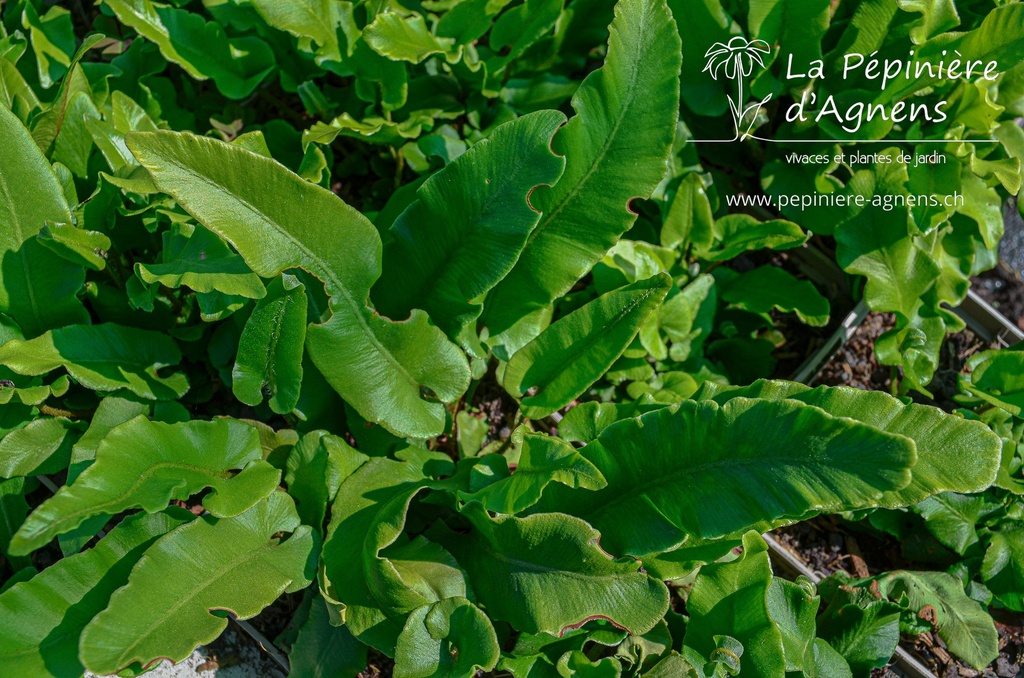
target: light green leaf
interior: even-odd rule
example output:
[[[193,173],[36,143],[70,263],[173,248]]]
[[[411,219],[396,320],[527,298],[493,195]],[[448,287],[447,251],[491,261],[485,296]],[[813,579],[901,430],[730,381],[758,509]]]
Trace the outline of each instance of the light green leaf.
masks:
[[[181,354],[174,340],[166,334],[107,323],[99,325],[71,325],[47,332],[37,338],[24,341],[14,340],[0,346],[0,362],[19,374],[41,375],[62,367],[79,383],[93,390],[106,392],[126,388],[143,397],[153,399],[177,399],[189,389],[184,375],[178,372],[164,378],[156,373],[159,369],[178,364]]]
[[[839,511],[877,506],[885,491],[900,489],[909,482],[916,455],[913,441],[845,418],[834,417],[817,408],[792,401],[770,402],[736,397],[720,407],[716,403],[686,401],[608,426],[582,453],[602,472],[609,485],[601,490],[582,492],[550,486],[535,511],[562,511],[582,517],[602,533],[602,546],[611,553],[639,555],[666,550],[689,536],[713,538],[737,532],[762,522],[819,511]]]
[[[769,613],[768,596],[772,580],[772,573],[765,542],[756,532],[748,532],[743,539],[743,554],[733,562],[713,563],[701,568],[687,600],[687,610],[689,617],[683,642],[707,657],[716,650],[715,636],[726,631],[744,646],[740,675],[754,676],[758,678],[783,677],[787,668],[782,635]]]
[[[628,346],[645,321],[661,302],[671,286],[671,279],[664,273],[609,292],[555,322],[532,341],[513,355],[505,369],[501,383],[513,397],[520,399],[523,413],[530,418],[543,417],[570,403],[605,373]]]
[[[911,29],[910,34],[914,44],[921,44],[939,34],[955,28],[960,25],[960,20],[954,0],[938,0],[934,1],[918,0],[897,0],[897,4],[900,9],[909,12],[921,13],[921,17]]]
[[[191,76],[199,80],[212,78],[219,90],[226,96],[233,99],[241,99],[249,95],[275,67],[274,54],[262,39],[250,36],[229,38],[217,22],[207,22],[201,15],[146,0],[103,0],[103,4],[110,8],[121,22],[137,31],[140,35],[156,44],[166,59],[181,66]]]
[[[859,580],[856,585],[866,584],[870,581],[878,582],[878,590],[882,596],[909,606],[909,612],[916,617],[923,614],[926,607],[931,607],[936,630],[951,652],[970,665],[979,670],[993,662],[998,655],[999,637],[992,618],[981,604],[967,596],[960,581],[946,572],[914,572],[898,570],[881,575],[870,580]],[[906,603],[900,602],[903,595],[907,596]]]
[[[205,516],[172,531],[156,542],[133,568],[126,584],[112,595],[108,606],[87,625],[81,637],[81,660],[89,670],[102,674],[114,673],[131,667],[134,672],[160,658],[181,661],[199,645],[213,640],[226,628],[228,620],[211,612],[225,609],[242,620],[254,616],[283,593],[302,589],[311,583],[315,540],[308,526],[301,526],[289,496],[276,491],[238,517],[215,519]],[[182,561],[185,553],[203,553],[203,557]]]
[[[813,389],[790,382],[761,380],[747,387],[723,388],[709,382],[695,399],[712,398],[721,404],[736,396],[772,400],[790,399],[820,408],[833,416],[851,418],[875,428],[912,439],[917,447],[917,463],[913,466],[911,483],[906,487],[884,494],[882,506],[897,507],[915,504],[932,495],[948,491],[964,493],[980,492],[992,484],[998,469],[1002,442],[985,424],[942,412],[938,408],[917,404],[905,404],[884,392],[874,391],[870,392],[852,388],[819,386]]]
[[[64,75],[71,63],[71,57],[75,50],[75,37],[70,12],[66,9],[54,6],[41,16],[33,2],[23,3],[22,26],[28,31],[30,40],[36,59],[40,85],[45,89],[49,88]]]
[[[981,568],[981,577],[985,584],[992,592],[997,600],[1008,609],[1018,612],[1024,612],[1024,530],[1017,524],[1010,523],[1004,525],[992,535]]]
[[[339,28],[347,38],[346,28],[352,20],[351,13],[351,3],[328,0],[298,0],[290,2],[282,2],[278,0],[251,0],[251,3],[268,24],[278,29],[286,31],[299,38],[299,46],[302,50],[315,52],[316,63],[322,65],[342,62],[343,56],[338,36]]]
[[[101,270],[105,269],[107,251],[111,246],[111,241],[106,235],[97,231],[86,230],[77,228],[68,223],[46,223],[36,237],[46,248],[70,262],[95,270]]]
[[[308,328],[306,349],[331,386],[367,420],[385,425],[390,431],[406,436],[427,437],[439,434],[444,428],[445,410],[441,402],[423,400],[424,392],[445,403],[457,399],[468,387],[469,371],[465,356],[436,329],[422,312],[414,312],[408,321],[396,324],[381,317],[366,305],[370,288],[379,275],[381,243],[377,231],[368,220],[327,190],[303,180],[274,161],[235,146],[189,134],[133,132],[128,138],[128,145],[162,190],[169,192],[192,215],[233,244],[255,273],[272,278],[288,268],[301,267],[323,280],[331,301],[332,317],[325,323]]]
[[[698,174],[692,173],[685,176],[680,184],[665,216],[660,235],[660,241],[663,246],[686,250],[691,244],[697,249],[706,249],[712,245],[714,221],[710,204],[702,180]]]
[[[45,248],[35,237],[48,221],[55,223],[72,223],[71,214],[53,170],[24,126],[11,111],[0,106],[0,136],[4,139],[5,151],[0,158],[0,311],[12,317],[19,325],[26,336],[35,337],[49,329],[72,323],[88,321],[88,314],[76,296],[84,281],[84,270]]]
[[[639,570],[640,563],[630,559],[614,559],[597,545],[599,533],[582,520],[561,514],[538,514],[523,518],[508,516],[492,517],[476,502],[466,505],[463,512],[475,528],[469,535],[452,535],[445,543],[465,570],[481,604],[491,618],[508,622],[522,632],[559,635],[592,619],[603,618],[633,634],[641,634],[651,629],[668,609],[668,592],[664,585]]]
[[[265,394],[269,396],[269,407],[276,413],[287,414],[295,408],[300,394],[302,378],[302,361],[306,330],[307,299],[304,286],[294,276],[283,274],[271,282],[267,289],[267,296],[260,300],[247,321],[239,340],[238,353],[232,375],[232,391],[241,402],[254,406],[262,402]]]
[[[700,248],[695,251],[700,258],[713,262],[730,260],[744,252],[762,249],[785,250],[800,246],[809,238],[810,234],[804,232],[797,224],[781,219],[762,222],[747,214],[729,214],[716,220],[713,227],[714,243],[709,249]]]
[[[295,499],[297,511],[304,524],[312,525],[321,535],[328,505],[333,501],[341,483],[366,461],[367,457],[353,449],[340,437],[327,434],[323,431],[314,431],[303,436],[292,449],[287,458],[285,479],[289,494]]]
[[[999,508],[999,504],[989,503],[984,495],[964,495],[951,492],[945,492],[928,498],[913,507],[922,517],[929,532],[941,543],[962,556],[969,547],[979,541],[977,526],[982,523],[982,518]]]
[[[66,468],[70,458],[71,448],[75,441],[77,426],[67,418],[53,417],[43,417],[30,422],[25,426],[9,433],[0,440],[0,478],[56,473]]]
[[[409,503],[429,482],[425,468],[427,464],[437,467],[437,473],[451,474],[451,460],[442,461],[428,453],[407,449],[398,455],[407,462],[377,457],[367,461],[342,483],[331,511],[331,521],[324,546],[322,587],[325,597],[343,610],[343,620],[356,637],[391,655],[409,612],[425,604],[453,597],[464,597],[467,592],[465,581],[454,560],[442,547],[422,537],[410,542],[402,535]]]
[[[566,118],[556,111],[539,111],[498,127],[492,134],[432,176],[417,191],[417,200],[397,218],[390,230],[391,238],[384,250],[383,272],[373,289],[373,298],[382,313],[396,319],[406,318],[413,308],[423,309],[452,339],[480,314],[479,297],[490,290],[511,270],[541,215],[531,206],[530,197],[537,186],[554,184],[560,175],[565,161],[551,152],[549,145],[552,136]]]
[[[174,224],[163,236],[163,247],[161,251],[161,262],[152,264],[136,263],[135,270],[140,279],[147,284],[157,283],[175,289],[184,285],[200,293],[218,292],[250,299],[262,299],[267,292],[258,276],[247,266],[243,258],[232,251],[220,237],[206,228],[184,224]]]
[[[454,50],[454,40],[450,38],[440,38],[431,34],[422,15],[414,14],[405,17],[393,12],[381,12],[363,31],[363,38],[372,49],[381,55],[395,61],[406,61],[417,65],[432,54],[445,54],[449,62],[454,63],[461,58],[461,50]]]
[[[312,601],[307,619],[300,628],[294,644],[288,654],[290,669],[289,678],[354,678],[367,667],[366,646],[358,642],[344,626],[336,626],[331,624],[328,610],[323,598],[318,595]]]
[[[396,678],[472,678],[479,670],[490,671],[497,664],[500,650],[494,629],[487,615],[465,598],[455,597],[422,606],[411,613],[398,639],[394,674]]]
[[[1018,345],[1012,350],[986,351],[973,357],[971,363],[973,369],[969,375],[962,375],[959,379],[961,387],[976,396],[991,404],[1004,409],[1015,416],[1020,417],[1024,414],[1024,346]]]
[[[767,604],[770,617],[781,632],[787,672],[802,671],[814,678],[815,654],[816,618],[820,604],[820,598],[815,594],[813,585],[805,578],[801,578],[796,583],[773,577],[767,593]]]
[[[679,102],[680,41],[672,16],[663,0],[622,0],[615,5],[616,16],[610,28],[608,51],[604,66],[587,77],[571,100],[577,114],[555,137],[554,149],[566,156],[566,170],[552,189],[537,189],[530,202],[544,214],[511,272],[488,296],[485,321],[493,336],[506,331],[522,318],[567,292],[605,253],[633,223],[636,215],[629,209],[630,200],[649,197],[663,177],[674,134]]]
[[[489,510],[497,513],[516,514],[535,504],[540,498],[545,487],[553,481],[573,488],[600,489],[606,484],[599,471],[574,448],[569,444],[555,437],[538,434],[524,434],[518,463],[511,475],[464,498],[479,501]]]
[[[766,265],[741,274],[727,284],[723,285],[720,293],[722,300],[738,308],[756,313],[767,313],[773,309],[786,313],[795,312],[799,319],[806,324],[814,326],[824,326],[828,323],[830,308],[829,302],[817,289],[811,281],[798,279],[781,267]]]
[[[94,515],[113,515],[130,508],[141,508],[150,513],[164,509],[172,500],[182,500],[206,488],[212,488],[213,493],[203,499],[203,506],[215,516],[228,517],[240,514],[277,487],[281,473],[263,460],[256,430],[238,420],[221,419],[210,422],[197,421],[177,424],[154,422],[140,416],[112,430],[98,445],[95,462],[83,471],[72,484],[61,488],[34,511],[12,540],[12,551],[26,554],[44,545],[55,536],[75,528]]]
[[[191,520],[193,515],[174,506],[165,513],[133,515],[121,522],[92,549],[58,561],[28,581],[19,583],[0,594],[0,671],[5,675],[62,678],[82,675],[84,668],[79,658],[79,636],[87,623],[105,608],[112,593],[127,582],[130,570],[159,536]]]

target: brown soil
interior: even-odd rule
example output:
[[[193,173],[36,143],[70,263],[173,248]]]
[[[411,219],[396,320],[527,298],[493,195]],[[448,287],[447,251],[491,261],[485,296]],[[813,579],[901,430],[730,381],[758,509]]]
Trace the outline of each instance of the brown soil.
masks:
[[[991,304],[1007,318],[1018,325],[1022,329],[1024,329],[1024,285],[1019,274],[1015,273],[1001,262],[998,267],[992,270],[981,274],[972,279],[972,289],[980,296]]]
[[[887,392],[891,390],[891,367],[879,364],[874,350],[875,342],[881,335],[895,326],[895,317],[892,313],[868,313],[863,322],[850,339],[812,381],[812,385],[849,386],[865,390],[881,390]]]

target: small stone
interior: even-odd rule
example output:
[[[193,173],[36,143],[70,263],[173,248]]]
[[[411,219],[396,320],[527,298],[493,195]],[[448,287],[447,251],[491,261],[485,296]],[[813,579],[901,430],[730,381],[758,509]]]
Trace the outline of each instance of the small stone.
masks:
[[[1021,668],[1018,664],[1012,663],[1005,657],[1000,656],[996,661],[995,667],[996,673],[999,678],[1015,678],[1021,674]]]

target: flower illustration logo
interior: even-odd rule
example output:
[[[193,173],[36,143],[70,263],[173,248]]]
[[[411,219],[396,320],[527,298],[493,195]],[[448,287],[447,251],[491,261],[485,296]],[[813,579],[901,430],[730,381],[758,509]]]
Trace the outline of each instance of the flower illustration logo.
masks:
[[[710,73],[711,77],[717,80],[720,72],[724,72],[725,77],[737,82],[737,95],[735,100],[727,94],[735,125],[736,135],[735,139],[742,140],[749,136],[761,107],[771,99],[771,93],[760,101],[752,104],[748,107],[744,107],[743,80],[753,73],[755,63],[764,69],[763,55],[770,54],[770,47],[767,42],[759,39],[749,40],[741,36],[735,36],[726,43],[717,42],[708,49],[705,55],[707,61],[704,71]]]

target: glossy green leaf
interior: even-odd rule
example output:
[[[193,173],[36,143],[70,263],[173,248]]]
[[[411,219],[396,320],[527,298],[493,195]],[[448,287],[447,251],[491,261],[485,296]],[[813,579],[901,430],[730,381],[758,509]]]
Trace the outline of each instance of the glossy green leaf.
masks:
[[[839,590],[829,601],[825,613],[818,619],[818,635],[844,658],[855,675],[862,675],[885,665],[893,655],[900,638],[900,607],[867,592],[857,597],[858,589]],[[840,578],[844,572],[835,576],[838,581],[825,580],[819,589],[823,592],[833,583],[837,585],[849,577]]]
[[[398,455],[406,461],[377,458],[367,461],[342,483],[331,509],[331,520],[324,546],[322,586],[327,599],[341,605],[345,623],[355,636],[389,654],[394,654],[395,643],[409,613],[422,605],[453,597],[464,597],[467,592],[465,581],[454,560],[442,547],[422,537],[410,541],[402,535],[409,503],[429,483],[427,468],[436,467],[436,473],[451,473],[451,464],[427,453],[408,449]]]
[[[158,283],[170,288],[185,286],[202,293],[218,292],[253,299],[262,299],[267,293],[260,279],[246,264],[242,257],[232,251],[220,237],[206,228],[176,223],[163,237],[162,262],[149,264],[136,263],[135,270],[140,279],[147,284]]]
[[[479,670],[488,671],[494,668],[499,658],[499,645],[493,626],[485,614],[467,599],[455,597],[446,599],[420,607],[410,614],[397,643],[395,674],[396,678],[472,678]]]
[[[54,223],[72,223],[71,214],[53,170],[24,126],[10,110],[0,107],[0,134],[5,140],[6,150],[0,159],[0,311],[13,317],[27,337],[35,337],[52,328],[88,320],[88,314],[76,296],[84,281],[84,270],[48,250],[35,237],[48,221]]]
[[[524,434],[518,463],[511,475],[464,498],[479,501],[489,510],[497,513],[516,514],[537,503],[548,483],[555,482],[574,488],[589,489],[600,489],[606,484],[599,471],[574,448],[558,438],[537,434]]]
[[[1024,530],[1013,524],[1005,524],[991,536],[990,542],[985,554],[981,569],[981,576],[985,584],[992,592],[997,600],[1008,609],[1018,612],[1024,612]]]
[[[285,480],[289,494],[296,500],[296,509],[304,524],[312,525],[320,534],[328,507],[335,497],[341,483],[365,461],[366,457],[349,446],[342,438],[327,434],[323,431],[314,431],[303,436],[292,449],[287,458]]]
[[[702,248],[696,252],[699,257],[711,261],[727,261],[747,251],[765,249],[786,250],[802,245],[810,237],[798,225],[789,221],[779,219],[762,222],[747,214],[729,214],[716,220],[712,229],[714,237],[712,247]]]
[[[299,38],[300,50],[315,51],[317,64],[341,62],[343,57],[338,35],[339,27],[344,34],[346,19],[351,20],[351,8],[346,9],[347,3],[324,0],[299,0],[291,2],[280,2],[280,0],[252,0],[251,3],[268,24],[278,29],[286,31]]]
[[[786,671],[803,671],[807,674],[814,675],[815,655],[816,618],[820,604],[820,599],[815,593],[813,585],[805,578],[799,578],[796,583],[773,577],[767,596],[767,604],[770,617],[781,633],[785,659]]]
[[[307,333],[307,350],[332,387],[367,419],[403,435],[426,437],[440,433],[445,422],[443,404],[422,399],[425,392],[447,403],[461,395],[468,386],[469,372],[465,357],[420,311],[403,323],[392,323],[374,313],[366,304],[370,287],[379,275],[381,245],[376,229],[365,218],[328,191],[299,178],[274,161],[234,146],[188,134],[135,132],[128,136],[128,145],[159,185],[209,228],[229,240],[256,273],[269,278],[289,268],[301,267],[323,280],[331,300],[332,318],[323,324],[311,326]]]
[[[494,287],[512,268],[541,215],[531,204],[531,196],[538,186],[554,184],[562,172],[565,160],[553,154],[549,146],[552,136],[565,119],[558,111],[539,111],[496,128],[493,133],[430,178],[417,191],[417,200],[397,218],[390,230],[391,238],[384,250],[383,274],[373,288],[373,298],[382,313],[396,319],[406,318],[413,308],[422,309],[453,338],[481,313],[477,299]]]
[[[275,60],[272,51],[261,39],[250,36],[232,38],[227,36],[222,26],[215,22],[207,22],[201,15],[146,0],[103,0],[103,4],[110,8],[121,22],[137,31],[140,35],[156,44],[166,59],[181,66],[192,77],[201,80],[211,78],[222,93],[229,98],[241,99],[249,95],[274,68]]]
[[[703,182],[698,174],[692,173],[685,176],[679,186],[666,214],[660,233],[660,241],[663,246],[687,248],[692,243],[697,249],[710,247],[712,241],[714,221],[711,208]]]
[[[641,564],[631,559],[614,559],[597,545],[599,533],[581,520],[560,514],[539,514],[523,518],[508,516],[490,517],[478,503],[469,503],[463,511],[475,528],[469,535],[454,535],[445,542],[466,572],[481,605],[492,619],[507,621],[520,631],[558,635],[592,619],[603,618],[633,634],[646,633],[664,614],[668,605],[668,592],[664,585],[638,570]]]
[[[569,404],[607,371],[628,346],[642,325],[663,300],[671,285],[671,280],[665,273],[607,293],[555,322],[532,341],[513,355],[505,369],[501,383],[514,398],[521,399],[523,413],[530,418],[541,418]]]
[[[153,399],[176,399],[189,389],[184,374],[174,372],[168,376],[158,375],[158,369],[178,364],[182,355],[173,339],[165,334],[107,323],[99,325],[73,325],[50,331],[34,339],[24,341],[14,340],[0,346],[0,362],[19,374],[41,375],[63,367],[71,377],[87,388],[104,392],[125,388],[142,397]]]
[[[773,400],[790,399],[820,408],[834,416],[851,418],[883,431],[913,440],[917,450],[917,462],[913,466],[911,484],[898,490],[888,492],[883,496],[882,505],[892,507],[912,505],[936,493],[951,491],[965,493],[982,491],[992,484],[998,469],[1001,447],[998,437],[982,424],[944,413],[939,409],[918,404],[905,404],[883,392],[870,392],[844,387],[818,387],[813,389],[793,383],[777,381],[758,381],[750,386],[736,389],[721,388],[709,383],[699,398],[712,397],[721,404],[735,396]]]
[[[0,478],[8,478],[59,472],[67,467],[72,446],[76,439],[76,425],[66,418],[52,417],[44,417],[30,422],[25,426],[9,433],[0,440]]]
[[[485,321],[493,336],[504,332],[524,316],[566,293],[605,253],[636,219],[628,203],[635,198],[648,198],[663,177],[678,115],[680,44],[674,21],[664,0],[622,0],[616,4],[605,65],[588,76],[572,98],[576,114],[555,138],[554,149],[566,155],[566,169],[551,189],[538,189],[530,202],[545,215],[530,236],[517,264],[488,297]]]
[[[290,413],[298,402],[302,379],[302,361],[306,330],[307,299],[304,286],[294,276],[283,274],[271,282],[267,289],[267,296],[260,300],[247,321],[239,340],[238,353],[232,375],[232,391],[241,402],[254,406],[262,402],[265,394],[269,396],[269,405],[272,411],[282,414]]]
[[[960,376],[960,385],[969,392],[996,406],[1004,409],[1018,417],[1024,413],[1024,350],[1015,347],[1016,350],[986,351],[972,358],[972,370],[970,376]]]
[[[706,656],[716,649],[715,636],[725,630],[744,646],[740,674],[768,678],[774,676],[783,677],[787,668],[782,635],[769,613],[768,598],[772,575],[765,542],[757,533],[749,532],[743,537],[743,552],[739,559],[731,562],[715,563],[702,567],[687,600],[687,611],[690,617],[687,623],[684,643]]]
[[[322,596],[316,596],[312,601],[307,619],[299,629],[297,637],[288,655],[290,667],[289,678],[354,678],[367,667],[366,646],[358,642],[344,626],[331,625],[327,607]]]
[[[720,407],[716,403],[687,401],[611,425],[582,452],[601,472],[609,484],[602,490],[582,492],[551,486],[535,509],[542,511],[562,511],[582,517],[602,533],[602,546],[611,553],[639,555],[669,549],[687,537],[712,538],[740,531],[765,521],[817,511],[838,511],[877,506],[886,491],[900,489],[909,482],[916,453],[913,441],[794,401],[768,402],[736,397]]]
[[[453,53],[454,40],[447,38],[440,38],[431,34],[422,15],[414,14],[403,16],[394,12],[380,12],[363,31],[363,37],[368,45],[376,52],[392,60],[420,63],[432,54],[449,54],[449,61],[455,62],[458,58],[460,53]]]
[[[162,511],[172,500],[182,500],[206,488],[212,488],[213,493],[203,499],[203,506],[215,516],[228,517],[240,514],[276,488],[280,477],[279,471],[263,461],[257,431],[240,421],[226,419],[170,424],[150,421],[140,416],[116,428],[100,442],[96,452],[96,461],[82,472],[71,485],[63,487],[34,511],[16,535],[11,547],[16,553],[28,553],[95,515],[113,515],[131,508],[141,508],[148,512]]]
[[[35,57],[40,84],[45,90],[49,88],[62,77],[71,63],[71,58],[75,50],[75,41],[70,11],[53,5],[41,16],[34,2],[25,2],[22,17],[22,26],[27,29]]]
[[[217,638],[229,622],[212,611],[221,609],[243,619],[255,616],[281,594],[302,589],[311,582],[313,566],[312,555],[316,540],[308,527],[300,525],[290,498],[282,492],[275,492],[235,518],[201,517],[172,531],[156,542],[130,572],[127,584],[113,594],[107,607],[87,625],[81,636],[80,657],[87,668],[99,674],[113,673],[131,667],[136,671],[163,657],[180,662],[199,645]],[[192,560],[187,568],[180,567],[182,553],[204,552],[204,558]]]
[[[106,265],[107,250],[111,247],[111,240],[104,233],[77,228],[67,223],[46,223],[36,237],[45,247],[63,258],[75,264],[94,270],[103,270]]]
[[[112,593],[126,583],[130,570],[159,536],[191,520],[193,516],[185,510],[174,507],[166,512],[149,515],[139,514],[126,518],[95,546],[87,551],[58,561],[28,581],[19,583],[0,594],[0,670],[6,675],[64,678],[82,675],[84,668],[79,658],[79,636],[88,622],[105,608]]]
[[[866,580],[859,580],[852,585],[861,586],[875,582],[880,595],[906,607],[913,617],[933,619],[935,629],[950,651],[965,662],[979,670],[993,662],[998,655],[999,636],[992,618],[981,604],[967,596],[960,581],[951,575],[943,572],[916,572],[897,570]]]
[[[799,319],[806,324],[819,327],[828,324],[830,308],[829,302],[817,289],[811,281],[798,279],[787,271],[777,266],[766,265],[741,274],[722,288],[721,295],[722,300],[738,308],[756,313],[767,313],[773,309],[786,313],[795,312]]]

